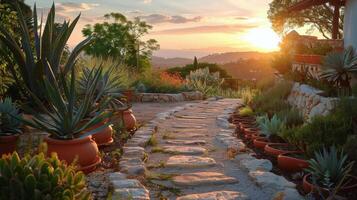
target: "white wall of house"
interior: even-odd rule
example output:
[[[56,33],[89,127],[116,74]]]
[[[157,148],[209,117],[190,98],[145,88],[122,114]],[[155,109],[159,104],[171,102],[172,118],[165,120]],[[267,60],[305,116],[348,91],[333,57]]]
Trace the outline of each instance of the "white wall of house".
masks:
[[[347,0],[346,3],[345,11],[344,28],[344,41],[345,47],[352,46],[357,49],[357,0]]]

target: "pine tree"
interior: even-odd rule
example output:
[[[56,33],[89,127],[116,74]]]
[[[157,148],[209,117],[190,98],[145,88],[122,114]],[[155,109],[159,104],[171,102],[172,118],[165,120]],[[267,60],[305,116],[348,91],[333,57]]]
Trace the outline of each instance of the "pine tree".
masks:
[[[198,67],[198,61],[196,55],[194,58],[194,61],[193,65],[195,69]]]

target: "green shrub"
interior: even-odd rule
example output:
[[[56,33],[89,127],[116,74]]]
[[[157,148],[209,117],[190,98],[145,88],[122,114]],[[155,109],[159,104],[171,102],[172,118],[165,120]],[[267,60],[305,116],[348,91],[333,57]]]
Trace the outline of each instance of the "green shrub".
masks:
[[[258,113],[262,114],[267,113],[271,116],[275,113],[277,113],[282,110],[289,109],[290,107],[288,103],[285,100],[288,96],[290,93],[292,85],[290,82],[282,81],[284,82],[279,82],[277,83],[272,87],[263,91],[256,95],[254,97],[252,101],[252,106],[254,110]]]
[[[18,108],[17,109],[13,102],[11,98],[5,98],[4,100],[0,100],[0,136],[7,135],[13,135],[21,133],[21,126],[22,124],[20,120],[17,120],[22,117]]]
[[[76,172],[72,166],[68,166],[60,162],[55,154],[49,158],[45,158],[44,154],[41,153],[32,157],[28,155],[21,159],[16,152],[11,155],[3,156],[0,161],[0,199],[49,199],[60,200],[64,199],[71,200],[79,199],[82,200],[90,198],[90,194],[86,189],[85,175],[81,172]]]
[[[286,126],[290,128],[293,127],[299,126],[303,124],[304,123],[304,119],[303,116],[299,110],[294,108],[290,108],[292,109],[281,110],[281,111],[277,113],[277,116],[285,122]]]
[[[330,115],[326,116],[319,116],[312,118],[311,122],[301,127],[298,127],[282,131],[282,136],[292,143],[297,144],[304,147],[305,151],[310,155],[315,151],[322,149],[323,147],[330,146],[334,145],[340,148],[344,145],[348,136],[352,132],[351,127],[351,123],[344,120],[335,115]]]
[[[220,77],[225,78],[231,78],[231,76],[223,69],[216,64],[208,63],[198,63],[197,66],[196,66],[192,64],[187,65],[184,67],[176,67],[168,69],[167,72],[171,73],[172,74],[176,74],[176,73],[180,74],[181,77],[184,78],[189,75],[191,71],[195,71],[195,70],[204,68],[208,68],[210,73],[213,73],[218,72]]]
[[[186,78],[186,84],[188,88],[202,92],[204,95],[209,96],[213,94],[215,94],[220,90],[221,90],[220,86],[222,85],[223,81],[224,80],[220,78],[219,72],[211,73],[208,68],[201,68],[194,71],[191,71],[189,75]]]
[[[291,55],[290,55],[286,53],[280,53],[276,55],[275,55],[271,63],[271,67],[275,69],[281,74],[285,74],[290,72],[292,63],[292,59]]]
[[[244,107],[240,109],[239,110],[239,115],[244,116],[253,116],[254,114],[253,110],[249,107],[247,106],[245,107]]]

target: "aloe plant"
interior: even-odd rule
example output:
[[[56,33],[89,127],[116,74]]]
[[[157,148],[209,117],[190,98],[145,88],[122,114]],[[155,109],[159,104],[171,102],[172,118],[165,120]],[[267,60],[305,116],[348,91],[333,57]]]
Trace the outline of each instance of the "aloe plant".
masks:
[[[99,80],[100,70],[93,74],[93,81],[88,86],[85,95],[79,95],[76,89],[77,85],[75,69],[72,67],[70,79],[68,81],[64,74],[60,74],[60,84],[53,83],[48,79],[44,79],[43,83],[45,90],[43,98],[44,98],[46,103],[43,103],[37,96],[33,95],[36,104],[45,114],[40,114],[34,111],[34,117],[33,121],[25,120],[23,118],[24,123],[35,128],[48,133],[53,137],[57,139],[72,139],[91,135],[99,131],[109,124],[105,124],[91,131],[85,131],[100,123],[105,119],[111,116],[111,112],[105,112],[101,110],[94,114],[90,120],[84,121],[92,103]]]
[[[266,114],[265,116],[261,116],[257,118],[257,122],[262,133],[268,136],[275,135],[279,133],[283,130],[285,126],[284,121],[278,118],[277,115],[274,115],[270,120],[269,118]]]
[[[314,183],[320,186],[328,189],[332,189],[336,187],[340,184],[344,184],[345,179],[349,174],[355,162],[348,163],[347,155],[344,154],[343,151],[340,152],[333,146],[328,149],[324,148],[321,152],[315,152],[315,156],[309,162],[309,168],[306,169],[306,172],[311,173],[312,179]]]
[[[330,82],[339,87],[348,89],[348,93],[350,96],[351,92],[351,83],[350,85],[351,78],[351,74],[357,72],[357,58],[354,47],[348,47],[348,48],[343,51],[345,52],[332,53],[326,56],[324,63],[322,66],[322,72],[320,76],[321,78],[325,79]]]
[[[20,128],[21,128],[22,122],[17,118],[21,118],[21,114],[18,108],[17,109],[13,102],[11,98],[5,98],[4,100],[0,100],[0,136],[5,136],[18,134],[22,132]],[[13,117],[11,116],[15,116],[15,118]]]
[[[80,17],[80,15],[75,18],[72,23],[65,21],[59,26],[55,23],[55,6],[53,4],[48,15],[42,32],[42,19],[39,24],[38,20],[36,4],[34,5],[33,14],[33,26],[29,27],[25,18],[18,4],[15,3],[17,10],[19,29],[19,33],[21,40],[18,40],[0,23],[0,41],[11,53],[16,65],[9,65],[10,71],[23,95],[29,100],[33,100],[31,93],[37,94],[35,96],[41,97],[45,89],[42,87],[41,80],[44,76],[52,82],[56,82],[60,73],[67,74],[73,68],[80,53],[90,42],[90,38],[85,39],[76,46],[69,55],[67,60],[63,60],[62,58],[67,42],[71,35]]]
[[[0,160],[0,199],[32,199],[36,200],[47,199],[60,199],[83,200],[91,199],[90,194],[86,187],[85,175],[81,172],[76,172],[73,166],[68,166],[60,161],[54,153],[51,157],[46,158],[43,152],[34,156],[27,155],[21,159],[16,152],[11,155],[3,156]]]

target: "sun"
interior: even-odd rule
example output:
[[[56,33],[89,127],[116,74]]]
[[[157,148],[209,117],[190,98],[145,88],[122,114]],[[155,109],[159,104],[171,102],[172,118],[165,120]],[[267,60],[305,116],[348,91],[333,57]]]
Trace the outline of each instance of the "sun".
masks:
[[[261,51],[274,51],[279,49],[280,38],[272,29],[268,28],[256,28],[249,30],[244,36],[243,34],[243,39],[250,43],[254,48],[256,48]]]

